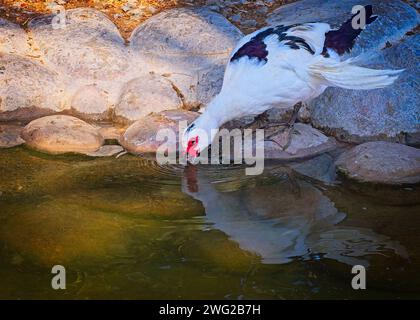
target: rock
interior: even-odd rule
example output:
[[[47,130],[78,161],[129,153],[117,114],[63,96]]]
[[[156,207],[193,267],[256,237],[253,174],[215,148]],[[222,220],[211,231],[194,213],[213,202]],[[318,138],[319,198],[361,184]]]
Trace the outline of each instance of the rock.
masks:
[[[20,56],[0,53],[0,121],[17,120],[31,120],[38,117],[62,111],[67,108],[65,101],[65,93],[64,86],[57,73],[35,61],[24,58]]]
[[[3,148],[9,148],[17,146],[22,144],[26,142],[21,138],[21,132],[23,128],[19,126],[11,125],[0,125],[0,149]]]
[[[92,157],[110,157],[122,153],[124,150],[125,149],[118,145],[105,145],[101,147],[96,151],[94,152],[89,152],[85,154]]]
[[[7,20],[0,18],[0,52],[3,53],[23,55],[26,55],[30,53],[30,48],[28,44],[29,39],[25,31],[20,27]]]
[[[284,151],[277,142],[269,141],[265,141],[265,159],[270,159],[293,160],[311,157],[330,151],[336,148],[336,143],[333,138],[329,138],[316,129],[313,128],[309,125],[300,123],[296,123],[292,132],[289,146]],[[278,140],[278,135],[272,138],[274,141]]]
[[[420,149],[415,148],[395,143],[385,142],[377,141],[379,142],[370,142],[359,145],[341,155],[336,162],[337,170],[350,178],[361,182],[365,182],[389,184],[412,184],[420,182]]]
[[[178,89],[184,97],[184,102],[190,107],[208,103],[211,97],[218,93],[221,87],[224,69],[232,50],[243,35],[240,31],[221,15],[205,8],[188,9],[184,8],[175,8],[161,13],[152,17],[135,29],[130,39],[131,47],[139,61],[138,65],[142,68],[147,68],[159,74],[165,75]]]
[[[334,163],[334,159],[329,153],[325,153],[310,159],[303,162],[294,163],[290,165],[293,170],[300,174],[311,178],[325,183],[330,184],[335,181],[336,177],[336,172]]]
[[[132,80],[125,85],[122,92],[114,113],[114,120],[125,123],[132,123],[146,116],[152,112],[159,113],[157,112],[168,110],[182,108],[182,101],[173,88],[170,81],[159,75],[153,74],[145,74],[138,78]]]
[[[336,88],[328,88],[324,94],[310,103],[312,122],[315,126],[327,130],[342,140],[353,142],[361,142],[380,139],[405,142],[400,133],[414,133],[420,131],[420,127],[418,119],[418,104],[419,96],[418,75],[419,63],[418,59],[419,43],[419,35],[405,36],[407,32],[415,28],[419,21],[416,10],[400,1],[396,0],[388,1],[370,0],[378,19],[364,30],[357,40],[354,48],[349,56],[356,56],[362,53],[369,57],[362,65],[376,69],[405,69],[398,80],[392,85],[386,88],[367,91],[347,90]],[[349,18],[353,6],[361,3],[357,0],[335,1],[305,0],[280,7],[271,14],[268,20],[270,24],[291,22],[296,23],[318,21],[327,22],[336,27]]]
[[[53,21],[60,16],[50,15],[37,17],[30,21],[29,28],[35,42],[40,48],[46,61],[64,74],[68,75],[74,78],[86,78],[98,80],[113,80],[122,75],[129,68],[129,61],[125,47],[125,41],[121,36],[117,28],[107,16],[100,12],[93,9],[83,8],[66,10],[65,23],[65,28],[53,28]]]
[[[179,125],[179,121],[186,121],[190,124],[199,115],[193,112],[172,110],[173,111],[166,111],[159,113],[154,113],[137,121],[129,127],[125,133],[121,138],[120,143],[128,152],[135,154],[153,154],[157,151],[158,147],[162,145],[165,141],[157,141],[156,138],[157,132],[162,129],[168,129],[173,131],[178,137]],[[176,151],[171,149],[168,151]]]
[[[407,136],[407,141],[406,141],[408,145],[415,147],[420,148],[420,132],[415,132],[417,133],[409,134]]]
[[[72,113],[83,119],[96,121],[101,120],[106,120],[110,118],[110,112],[107,92],[101,89],[95,85],[88,85],[79,89],[73,97],[71,103]]]
[[[97,151],[102,145],[104,141],[102,136],[99,133],[98,129],[79,119],[71,116],[59,115],[40,118],[29,123],[22,132],[22,136],[28,146],[39,151],[53,154],[70,153],[81,153],[85,154]]]
[[[106,125],[101,127],[100,126],[99,132],[105,140],[119,140],[124,132],[125,132],[127,128],[125,127],[117,127]]]

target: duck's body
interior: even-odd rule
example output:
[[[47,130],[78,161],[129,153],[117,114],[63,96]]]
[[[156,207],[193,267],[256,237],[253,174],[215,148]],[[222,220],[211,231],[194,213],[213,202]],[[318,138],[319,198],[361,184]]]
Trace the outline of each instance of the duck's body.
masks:
[[[198,154],[212,142],[214,136],[211,132],[230,120],[245,116],[261,114],[272,108],[290,108],[300,102],[307,102],[323,93],[327,87],[332,86],[350,89],[360,89],[364,90],[384,87],[393,83],[400,71],[386,70],[374,70],[353,65],[351,59],[341,61],[340,55],[351,50],[355,40],[363,29],[353,29],[352,24],[353,16],[337,30],[332,30],[329,24],[323,23],[313,23],[299,24],[286,26],[282,25],[264,28],[244,37],[233,51],[226,69],[223,84],[221,91],[206,108],[204,112],[192,125],[188,127],[184,135],[184,142],[186,150],[190,155]],[[366,25],[372,22],[377,18],[372,16],[372,6],[366,6]],[[200,135],[198,130],[207,134],[207,138]]]

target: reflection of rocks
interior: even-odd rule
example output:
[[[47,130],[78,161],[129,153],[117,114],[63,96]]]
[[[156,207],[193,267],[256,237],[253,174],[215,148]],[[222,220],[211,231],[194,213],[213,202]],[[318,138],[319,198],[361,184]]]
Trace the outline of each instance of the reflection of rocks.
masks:
[[[314,124],[324,129],[328,129],[342,140],[360,142],[376,138],[397,140],[402,139],[400,132],[419,132],[418,113],[419,89],[417,80],[419,65],[418,59],[419,43],[419,35],[406,36],[407,32],[415,28],[419,22],[419,17],[416,10],[401,1],[395,0],[389,1],[373,0],[368,2],[373,5],[374,14],[379,15],[378,19],[363,31],[355,44],[350,56],[356,56],[360,54],[373,55],[365,62],[366,66],[376,69],[406,69],[392,86],[381,89],[365,91],[328,88],[324,94],[310,103],[311,117]],[[353,6],[362,4],[359,0],[305,0],[282,6],[275,10],[268,19],[268,23],[297,23],[318,21],[331,23],[334,28],[347,18]]]
[[[182,105],[182,101],[173,88],[170,82],[163,77],[155,74],[145,74],[140,77],[132,80],[124,86],[120,99],[115,109],[115,119],[119,121],[131,123],[144,117],[153,112],[157,113],[164,110],[179,109]]]
[[[51,198],[55,199],[59,198],[96,212],[101,212],[140,218],[164,217],[170,219],[174,219],[201,216],[203,212],[200,202],[193,200],[188,196],[180,192],[179,177],[170,168],[160,167],[151,162],[132,156],[126,156],[118,159],[110,158],[91,159],[84,157],[73,158],[69,157],[60,157],[59,161],[54,157],[47,157],[35,154],[24,149],[11,149],[0,152],[0,168],[8,168],[3,171],[0,181],[0,200],[6,199],[12,213],[21,210],[22,199],[34,199],[37,203]]]
[[[338,170],[351,178],[363,182],[393,184],[416,183],[420,182],[420,149],[418,149],[399,144],[386,142],[370,142],[357,146],[342,154],[338,159],[336,163]]]
[[[356,228],[334,226],[344,219],[345,215],[337,211],[333,203],[317,189],[305,182],[293,180],[276,181],[276,183],[259,183],[257,180],[254,186],[241,189],[226,191],[218,190],[218,184],[214,181],[203,171],[193,172],[198,168],[188,167],[184,178],[184,192],[201,201],[205,207],[207,219],[218,229],[224,232],[240,245],[242,249],[258,253],[265,263],[286,263],[296,256],[310,259],[312,255],[324,255],[329,258],[348,264],[354,264],[362,262],[369,264],[362,258],[368,254],[374,254],[385,249],[403,256],[407,255],[403,247],[384,236],[374,234],[371,230]]]
[[[171,192],[169,186],[166,191],[149,185],[149,190],[139,189],[134,186],[129,186],[125,185],[124,188],[111,185],[93,190],[86,189],[79,191],[74,191],[72,197],[77,201],[76,199],[82,197],[86,200],[86,207],[96,211],[107,212],[114,212],[123,215],[140,218],[157,218],[178,219],[195,217],[201,215],[203,210],[201,204],[197,201],[192,201],[188,196],[178,193],[179,189],[175,189]]]
[[[168,146],[172,145],[176,147],[178,139],[179,123],[181,121],[186,121],[190,124],[199,115],[193,112],[177,111],[173,110],[150,115],[136,122],[130,126],[121,138],[120,142],[123,147],[133,154],[154,154],[161,145],[165,143],[165,141],[156,141],[158,130],[166,129],[176,134],[177,141],[168,141]],[[170,149],[171,152],[176,150]]]
[[[49,69],[37,62],[19,56],[0,53],[0,120],[31,120],[38,117],[61,111],[67,107],[64,104],[64,87],[57,73]]]
[[[81,120],[74,117],[59,115],[57,116],[49,116],[35,120],[28,124],[23,131],[22,136],[28,146],[37,150],[49,153],[56,154],[73,152],[76,153],[89,153],[97,151],[103,145],[103,139],[96,128]]]
[[[238,40],[242,37],[242,33],[221,15],[203,8],[191,9],[180,8],[168,10],[149,19],[138,27],[133,33],[130,40],[133,50],[141,61],[140,66],[149,68],[150,70],[160,74],[165,74],[185,97],[185,102],[189,105],[197,105],[206,102],[220,90],[224,67],[231,51],[235,47]]]
[[[23,128],[19,126],[9,125],[1,125],[0,123],[0,148],[9,148],[17,146],[22,144],[26,142],[21,138],[21,133]]]

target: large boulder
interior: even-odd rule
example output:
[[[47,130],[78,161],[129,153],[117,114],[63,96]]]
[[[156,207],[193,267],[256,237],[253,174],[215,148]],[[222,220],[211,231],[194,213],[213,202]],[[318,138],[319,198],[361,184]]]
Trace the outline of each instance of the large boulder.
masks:
[[[28,44],[29,39],[26,33],[20,26],[16,25],[9,21],[4,19],[0,19],[0,52],[5,53],[14,54],[25,55],[30,53],[30,48]]]
[[[325,129],[345,141],[360,142],[377,139],[391,140],[405,142],[405,135],[400,133],[415,133],[420,131],[418,101],[419,84],[418,86],[419,68],[418,54],[419,48],[419,36],[414,32],[409,32],[418,25],[419,17],[415,9],[398,0],[383,1],[377,0],[369,0],[362,4],[373,4],[374,14],[379,15],[378,19],[361,33],[351,53],[343,58],[365,54],[367,58],[362,65],[376,69],[405,69],[398,80],[392,85],[386,88],[367,91],[346,90],[337,88],[328,88],[325,93],[311,103],[309,107],[311,112],[312,122],[315,126]],[[360,1],[354,0],[335,1],[331,0],[305,0],[280,7],[271,14],[268,20],[269,24],[282,23],[297,23],[318,21],[330,23],[333,27],[337,27],[351,16],[351,10],[353,6],[360,5]]]
[[[350,178],[358,181],[365,182],[389,184],[412,184],[420,182],[420,149],[415,148],[395,143],[379,141],[377,142],[368,142],[355,147],[341,155],[336,162],[337,170]]]
[[[53,15],[40,16],[31,20],[28,26],[35,42],[40,48],[46,61],[62,72],[74,78],[88,78],[100,80],[112,80],[122,75],[128,68],[129,62],[126,56],[125,43],[117,28],[108,17],[99,11],[86,8],[75,9],[67,10],[65,16],[65,24],[62,28],[58,27],[53,28],[54,20],[59,16]]]
[[[65,92],[64,85],[56,72],[44,66],[37,62],[17,55],[5,54],[0,53],[0,121],[15,120],[31,120],[38,117],[62,111],[68,107],[65,102]]]
[[[139,155],[146,155],[155,154],[158,149],[165,141],[157,141],[157,135],[160,130],[169,130],[174,133],[176,141],[166,141],[170,152],[176,152],[178,149],[179,140],[178,142],[179,126],[182,121],[187,121],[188,124],[195,120],[198,114],[194,112],[171,110],[151,114],[133,123],[120,138],[120,143],[125,149],[131,153]]]
[[[129,51],[118,29],[106,15],[97,10],[86,8],[66,10],[64,23],[62,27],[55,19],[64,18],[53,14],[38,17],[31,20],[28,26],[35,44],[40,50],[42,58],[45,64],[58,71],[66,81],[66,88],[74,115],[90,120],[109,120],[112,107],[116,104],[122,85],[135,76],[130,65],[132,61]]]
[[[170,81],[159,75],[153,74],[145,74],[140,77],[134,79],[130,81],[124,86],[118,103],[114,112],[114,119],[120,122],[127,123],[131,123],[144,117],[153,112],[157,113],[158,112],[168,110],[182,108],[182,101],[175,90],[174,90]]]
[[[38,119],[31,122],[23,129],[22,136],[28,146],[39,151],[53,154],[72,153],[80,153],[85,154],[97,151],[103,145],[104,140],[98,129],[87,123],[75,117],[62,115],[56,115],[54,116],[49,116]]]
[[[243,36],[240,31],[221,15],[204,8],[189,9],[183,8],[178,8],[165,11],[149,19],[134,30],[130,40],[133,53],[138,59],[140,68],[148,68],[152,71],[166,76],[176,87],[183,96],[185,105],[192,107],[207,103],[221,88],[224,70],[230,54],[238,41]]]
[[[111,118],[111,110],[109,107],[110,104],[109,99],[108,92],[102,89],[96,85],[92,84],[83,86],[76,91],[73,96],[71,100],[71,110],[73,114],[83,119],[96,121],[101,120],[106,120]]]

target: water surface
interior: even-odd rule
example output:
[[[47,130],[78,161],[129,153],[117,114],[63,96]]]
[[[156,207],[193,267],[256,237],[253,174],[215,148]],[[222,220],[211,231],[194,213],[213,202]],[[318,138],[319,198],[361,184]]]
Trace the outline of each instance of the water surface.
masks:
[[[119,158],[94,159],[80,156],[49,156],[20,147],[0,151],[0,298],[100,299],[213,299],[420,298],[420,233],[420,200],[418,187],[390,188],[358,185],[339,180],[326,184],[329,169],[318,174],[320,180],[307,177],[282,164],[267,164],[264,174],[256,177],[245,176],[243,167],[161,167],[153,162],[129,155]],[[351,288],[351,269],[356,263],[367,267],[367,291],[356,291]],[[51,267],[57,264],[65,266],[67,271],[67,291],[51,290]],[[321,166],[316,159],[304,164],[298,164],[301,173]]]

